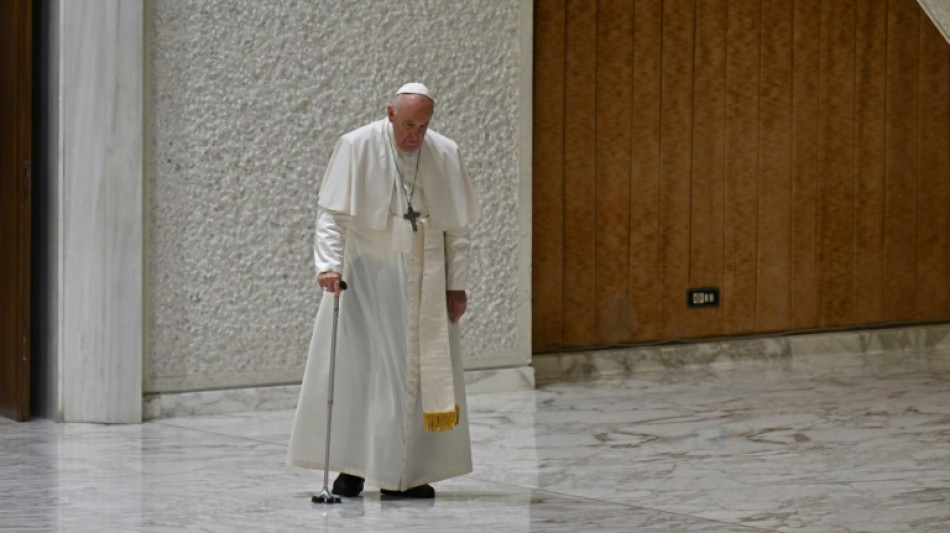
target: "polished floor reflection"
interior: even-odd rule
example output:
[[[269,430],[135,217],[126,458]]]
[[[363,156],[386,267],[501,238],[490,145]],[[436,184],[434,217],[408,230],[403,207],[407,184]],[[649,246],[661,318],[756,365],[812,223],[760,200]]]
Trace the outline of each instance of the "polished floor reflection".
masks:
[[[684,370],[618,379],[554,384],[529,392],[470,395],[475,473],[436,484],[436,501],[403,501],[381,498],[377,488],[369,486],[363,496],[332,507],[310,504],[310,494],[322,486],[322,473],[283,466],[292,417],[291,410],[158,420],[135,427],[0,421],[0,531],[126,532],[335,531],[398,532],[660,532],[664,533],[843,532],[950,532],[950,376],[943,357],[938,365],[912,370],[836,372],[833,377],[787,368],[755,368],[736,371]]]

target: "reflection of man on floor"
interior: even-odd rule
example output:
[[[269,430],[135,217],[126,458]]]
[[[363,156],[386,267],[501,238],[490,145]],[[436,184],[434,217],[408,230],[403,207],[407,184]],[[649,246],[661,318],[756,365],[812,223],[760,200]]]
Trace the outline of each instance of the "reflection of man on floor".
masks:
[[[327,392],[333,298],[323,298],[317,316],[287,460],[291,465],[340,471],[332,489],[337,496],[359,496],[366,481],[381,488],[384,495],[424,498],[434,498],[434,490],[428,483],[471,472],[471,455],[457,322],[467,308],[466,287],[470,244],[468,228],[480,214],[455,142],[427,128],[434,113],[434,98],[423,84],[409,83],[398,90],[387,110],[387,117],[341,136],[320,187],[315,248],[318,283],[325,291],[337,292],[341,278],[350,285],[340,300],[333,421],[329,465],[324,465]]]

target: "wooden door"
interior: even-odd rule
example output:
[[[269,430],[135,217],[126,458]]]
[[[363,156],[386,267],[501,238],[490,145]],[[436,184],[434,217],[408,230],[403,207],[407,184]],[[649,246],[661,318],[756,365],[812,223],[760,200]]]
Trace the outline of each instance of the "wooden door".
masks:
[[[0,116],[0,415],[18,420],[29,418],[30,346],[30,212],[31,132],[32,4],[30,0],[5,0],[0,3]]]

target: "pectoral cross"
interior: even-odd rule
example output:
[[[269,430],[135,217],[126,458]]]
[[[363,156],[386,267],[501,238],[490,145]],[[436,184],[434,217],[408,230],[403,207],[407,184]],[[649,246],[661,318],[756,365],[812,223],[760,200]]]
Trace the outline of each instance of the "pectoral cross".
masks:
[[[413,210],[411,203],[408,207],[407,213],[403,217],[403,218],[410,221],[413,231],[418,231],[417,224],[417,220],[420,216],[420,213]]]

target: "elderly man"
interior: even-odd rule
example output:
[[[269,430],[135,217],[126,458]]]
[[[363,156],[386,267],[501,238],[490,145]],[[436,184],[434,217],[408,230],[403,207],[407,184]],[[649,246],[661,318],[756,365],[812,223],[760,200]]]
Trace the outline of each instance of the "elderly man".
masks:
[[[432,498],[435,492],[429,483],[471,472],[472,466],[457,322],[465,311],[470,242],[468,229],[480,214],[455,142],[428,129],[436,100],[424,85],[412,82],[399,89],[387,109],[387,117],[346,134],[339,139],[319,191],[315,254],[319,285],[328,293],[337,293],[344,278],[350,286],[341,297],[337,348],[333,422],[329,465],[324,464],[327,393],[333,298],[324,297],[318,310],[287,459],[288,464],[312,468],[328,468],[341,473],[332,486],[336,495],[359,496],[366,482],[379,487],[384,496]]]

